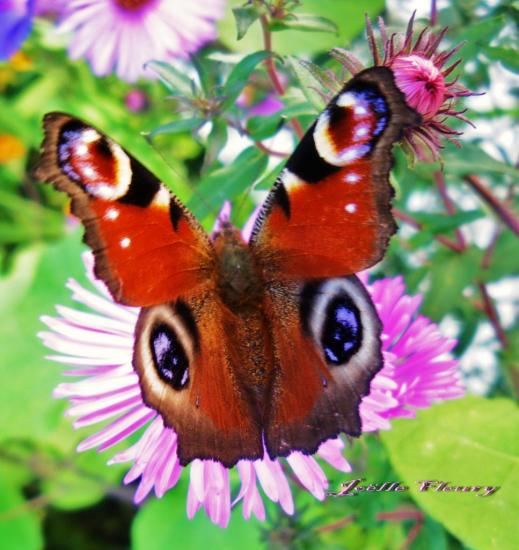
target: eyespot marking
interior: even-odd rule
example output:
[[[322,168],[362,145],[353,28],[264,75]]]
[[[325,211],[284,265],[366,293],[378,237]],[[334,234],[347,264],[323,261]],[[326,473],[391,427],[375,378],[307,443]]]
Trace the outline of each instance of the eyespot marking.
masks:
[[[121,248],[127,248],[129,247],[131,243],[131,239],[127,237],[124,237],[124,238],[120,240],[120,244]]]
[[[171,328],[164,324],[160,324],[152,331],[150,339],[150,345],[155,368],[160,378],[165,382],[176,390],[180,390],[186,387],[189,381],[189,361],[184,349],[177,336]]]
[[[357,205],[353,203],[347,203],[344,208],[346,212],[351,213],[355,213],[357,209]]]
[[[362,326],[359,309],[346,294],[340,294],[330,301],[326,309],[325,317],[321,337],[321,343],[325,356],[326,361],[334,365],[344,364],[360,348],[362,341]]]

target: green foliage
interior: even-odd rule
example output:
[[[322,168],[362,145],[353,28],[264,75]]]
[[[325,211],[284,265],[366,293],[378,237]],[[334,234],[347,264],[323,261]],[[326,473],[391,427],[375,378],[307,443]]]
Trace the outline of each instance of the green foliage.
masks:
[[[6,550],[37,550],[41,548],[43,544],[43,538],[38,517],[30,508],[26,502],[20,490],[14,486],[0,473],[0,539],[2,542],[2,548]]]
[[[263,495],[267,511],[266,523],[243,520],[239,504],[226,530],[213,526],[201,510],[192,521],[186,518],[187,470],[177,487],[160,500],[152,497],[138,509],[131,504],[133,488],[120,485],[126,465],[105,466],[110,454],[75,453],[77,443],[98,429],[94,426],[74,432],[63,414],[66,404],[51,398],[53,388],[63,380],[60,367],[43,358],[48,353],[35,334],[44,329],[40,315],[53,315],[55,304],[73,305],[65,284],[69,276],[86,283],[82,262],[81,231],[68,216],[68,201],[49,186],[35,182],[31,174],[41,141],[41,117],[48,111],[67,111],[88,121],[113,137],[161,178],[210,230],[224,199],[233,201],[233,222],[242,226],[258,201],[257,192],[269,190],[284,166],[282,135],[297,142],[294,128],[307,129],[328,98],[339,90],[345,70],[327,54],[331,47],[346,47],[370,65],[364,34],[364,13],[374,20],[386,8],[383,0],[361,2],[330,0],[231,0],[219,29],[218,40],[188,60],[172,64],[157,60],[147,63],[158,79],[129,86],[112,76],[97,79],[84,62],[70,62],[63,48],[52,43],[53,24],[39,20],[23,50],[30,63],[20,70],[14,62],[0,64],[0,371],[4,391],[0,405],[0,546],[7,549],[70,548],[158,549],[180,547],[311,549],[315,548],[392,549],[403,547],[420,519],[410,550],[513,549],[518,538],[517,456],[517,410],[511,399],[519,395],[519,326],[513,314],[513,300],[493,300],[494,311],[484,302],[481,290],[487,284],[490,297],[498,295],[499,285],[518,272],[517,237],[496,208],[480,197],[465,176],[477,174],[492,197],[514,215],[513,187],[519,176],[516,159],[477,130],[496,121],[503,125],[519,114],[513,101],[486,101],[481,111],[465,113],[479,128],[462,138],[462,148],[447,143],[437,163],[410,162],[400,147],[392,174],[401,226],[375,276],[403,274],[409,292],[424,294],[421,312],[439,323],[446,318],[454,320],[458,331],[454,356],[463,360],[481,329],[493,329],[488,345],[499,361],[500,381],[486,397],[461,399],[419,412],[416,419],[403,419],[381,435],[367,435],[347,447],[346,454],[354,472],[346,475],[324,465],[332,490],[345,480],[362,477],[374,483],[400,479],[411,487],[410,493],[377,493],[318,501],[291,482],[297,511],[289,518]],[[439,11],[439,25],[450,24],[445,43],[467,42],[458,55],[465,60],[453,73],[464,85],[481,92],[493,84],[497,68],[508,75],[518,72],[517,5],[503,1],[490,8],[485,2],[459,0]],[[417,491],[417,481],[426,478],[471,484],[500,484],[501,489],[490,497]],[[124,106],[128,92],[137,90],[145,95],[148,105],[137,113]],[[386,11],[390,32],[403,29],[407,15]],[[13,138],[21,150],[4,160],[1,138]],[[445,123],[462,132],[467,126],[450,120]],[[517,93],[506,80],[510,97]]]
[[[513,548],[519,537],[519,526],[517,522],[519,507],[516,490],[519,479],[519,440],[517,436],[519,413],[516,404],[506,398],[489,400],[472,397],[460,400],[445,403],[420,412],[414,422],[396,421],[392,430],[382,434],[391,462],[410,489],[412,495],[418,504],[470,548],[485,550],[490,549]],[[496,493],[486,497],[481,497],[474,493],[439,493],[431,489],[421,492],[419,488],[421,480],[449,481],[451,486],[496,486],[501,487]]]
[[[137,550],[169,550],[173,543],[180,548],[187,550],[198,550],[210,542],[212,547],[224,550],[236,550],[244,548],[255,550],[263,548],[259,539],[258,522],[253,519],[248,522],[244,521],[239,514],[233,514],[229,525],[226,529],[222,529],[210,523],[202,512],[197,515],[191,520],[187,519],[185,508],[185,489],[178,487],[176,491],[168,493],[161,500],[151,499],[140,509],[132,526],[132,549]]]

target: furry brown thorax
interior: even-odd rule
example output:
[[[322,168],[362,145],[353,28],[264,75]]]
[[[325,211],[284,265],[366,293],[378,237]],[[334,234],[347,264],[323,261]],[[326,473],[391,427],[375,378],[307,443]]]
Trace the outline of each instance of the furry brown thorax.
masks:
[[[239,230],[229,223],[225,223],[220,231],[214,234],[213,239],[217,260],[217,284],[222,300],[232,311],[237,312],[258,306],[261,300],[261,280],[255,260],[248,246],[243,239]]]

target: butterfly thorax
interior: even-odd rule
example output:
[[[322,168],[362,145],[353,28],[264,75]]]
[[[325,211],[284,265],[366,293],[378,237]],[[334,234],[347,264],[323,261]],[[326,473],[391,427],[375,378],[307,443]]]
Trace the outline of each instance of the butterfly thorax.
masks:
[[[239,230],[230,224],[225,224],[222,229],[213,236],[213,240],[217,261],[216,273],[218,290],[223,301],[231,310],[237,313],[254,308],[260,303],[262,286],[255,260],[248,246],[244,241]]]

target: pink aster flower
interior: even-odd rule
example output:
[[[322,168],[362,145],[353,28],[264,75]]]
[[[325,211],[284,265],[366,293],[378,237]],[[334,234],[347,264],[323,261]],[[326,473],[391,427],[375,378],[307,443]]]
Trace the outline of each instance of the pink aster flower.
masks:
[[[139,77],[144,75],[144,65],[151,60],[166,61],[176,57],[184,57],[200,48],[204,44],[214,39],[216,35],[215,21],[223,16],[225,0],[202,0],[195,2],[182,2],[178,0],[70,0],[67,4],[60,27],[60,31],[73,33],[69,53],[72,59],[86,58],[96,75],[105,75],[114,70],[119,77],[128,81],[134,81]]]
[[[215,524],[225,527],[230,519],[231,508],[241,502],[243,515],[247,520],[253,515],[261,520],[266,518],[262,494],[279,505],[288,514],[294,513],[294,501],[285,471],[288,467],[306,490],[319,500],[325,499],[329,483],[319,461],[324,461],[340,471],[348,473],[352,469],[343,454],[344,444],[340,437],[321,443],[315,457],[294,451],[285,459],[272,460],[266,453],[261,460],[241,460],[236,465],[241,485],[236,495],[232,495],[229,470],[216,461],[196,459],[185,468],[181,466],[177,454],[177,436],[174,429],[165,426],[160,414],[143,403],[138,378],[132,367],[134,331],[139,309],[116,304],[103,283],[93,276],[93,254],[85,253],[83,258],[93,290],[86,289],[73,280],[68,282],[73,298],[88,308],[90,313],[57,305],[58,318],[45,316],[41,319],[51,330],[40,334],[45,345],[59,353],[48,358],[70,366],[63,374],[81,380],[58,384],[54,397],[68,399],[71,404],[65,415],[75,418],[74,427],[80,428],[104,422],[105,426],[78,444],[78,452],[93,449],[104,451],[123,441],[136,432],[141,431],[141,437],[135,444],[112,457],[108,464],[129,462],[131,466],[124,479],[124,484],[140,479],[134,502],[139,503],[153,490],[158,498],[175,486],[184,470],[188,470],[187,514],[190,519],[201,507]],[[384,367],[372,380],[370,394],[363,399],[359,408],[364,432],[390,428],[390,418],[413,417],[415,408],[426,407],[438,401],[460,397],[463,393],[456,362],[447,355],[456,343],[441,335],[436,325],[417,313],[422,298],[406,295],[402,278],[387,278],[368,284],[364,273],[361,277],[371,295],[383,324],[383,341]],[[215,227],[230,218],[230,204],[226,202]],[[250,235],[251,223],[243,229],[244,239]]]
[[[414,30],[414,12],[405,33],[393,33],[389,37],[382,17],[378,19],[381,43],[379,48],[370,20],[366,20],[368,39],[373,58],[374,65],[383,65],[392,69],[395,77],[396,84],[405,95],[407,103],[423,116],[421,125],[405,130],[404,144],[421,160],[437,160],[442,146],[441,138],[445,138],[459,146],[456,137],[463,133],[449,127],[446,123],[450,117],[472,124],[464,115],[466,110],[459,110],[456,106],[456,102],[459,98],[476,94],[460,84],[456,79],[448,80],[449,76],[461,61],[459,60],[448,66],[448,62],[463,44],[459,44],[447,50],[440,50],[439,46],[447,31],[446,27],[436,34],[426,27],[416,36]],[[366,67],[350,52],[338,48],[333,51],[334,56],[354,75]]]

